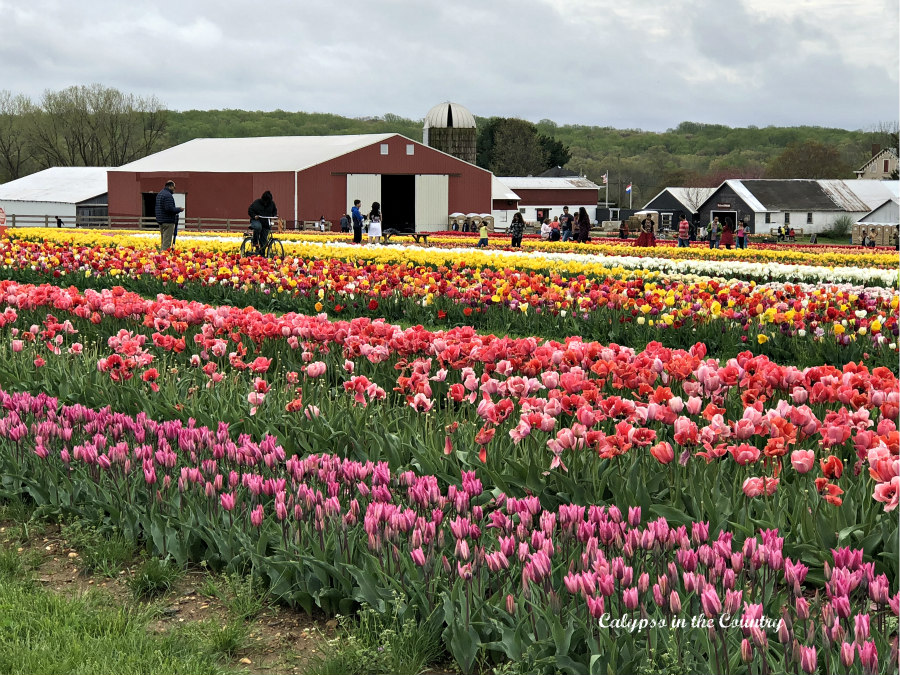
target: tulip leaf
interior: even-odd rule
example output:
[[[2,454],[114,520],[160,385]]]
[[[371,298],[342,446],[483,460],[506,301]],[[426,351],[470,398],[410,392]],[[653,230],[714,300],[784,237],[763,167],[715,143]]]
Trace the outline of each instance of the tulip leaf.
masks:
[[[685,513],[670,506],[659,504],[654,504],[650,506],[650,510],[657,515],[665,518],[670,524],[681,525],[689,524],[691,520]]]

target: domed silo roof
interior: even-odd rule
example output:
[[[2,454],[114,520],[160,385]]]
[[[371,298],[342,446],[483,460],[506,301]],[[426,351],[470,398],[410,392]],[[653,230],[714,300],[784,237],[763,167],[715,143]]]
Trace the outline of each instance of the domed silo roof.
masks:
[[[470,111],[465,107],[459,104],[448,101],[435,106],[425,115],[424,128],[476,128],[476,122],[474,117]]]

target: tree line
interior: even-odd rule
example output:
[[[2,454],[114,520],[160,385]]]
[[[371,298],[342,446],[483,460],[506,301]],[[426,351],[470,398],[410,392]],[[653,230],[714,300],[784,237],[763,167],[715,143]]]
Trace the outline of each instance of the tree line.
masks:
[[[853,172],[871,156],[872,145],[897,148],[897,122],[879,123],[864,131],[809,126],[732,128],[724,125],[684,122],[664,132],[582,125],[559,125],[549,119],[535,123],[513,118],[477,118],[477,164],[499,175],[536,175],[560,165],[601,184],[603,175],[609,176],[609,201],[623,203],[625,184],[633,184],[635,203],[645,202],[666,186],[716,186],[727,178],[854,178]],[[140,97],[97,84],[45,92],[39,101],[0,90],[0,183],[52,166],[117,166],[198,137],[228,137],[397,133],[421,142],[423,122],[389,114],[379,117],[349,118],[333,114],[280,111],[206,110],[170,111],[155,97]]]

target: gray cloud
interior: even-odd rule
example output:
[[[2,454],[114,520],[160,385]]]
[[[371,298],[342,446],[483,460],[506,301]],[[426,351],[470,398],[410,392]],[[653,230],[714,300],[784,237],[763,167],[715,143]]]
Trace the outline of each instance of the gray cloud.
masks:
[[[862,4],[839,0],[690,0],[614,2],[610,0],[462,0],[452,3],[429,0],[347,0],[340,2],[274,0],[257,6],[189,0],[173,7],[99,0],[77,3],[54,0],[33,0],[26,5],[0,0],[0,61],[4,75],[0,87],[38,99],[44,90],[97,82],[139,95],[153,95],[175,110],[224,108],[305,110],[367,117],[389,112],[420,119],[431,106],[443,100],[457,100],[479,115],[519,116],[527,119],[663,130],[687,119],[733,125],[817,125],[856,128],[898,118],[898,7],[895,0],[875,0]]]

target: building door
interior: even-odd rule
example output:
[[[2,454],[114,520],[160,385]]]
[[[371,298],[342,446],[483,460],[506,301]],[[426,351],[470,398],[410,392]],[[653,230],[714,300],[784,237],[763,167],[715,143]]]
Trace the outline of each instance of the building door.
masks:
[[[402,232],[414,232],[416,228],[416,175],[382,175],[381,181],[383,220],[383,228],[392,228]]]
[[[736,231],[737,211],[715,210],[710,213],[710,223],[717,216],[720,224],[723,228],[727,223],[730,223],[732,232]]]
[[[380,203],[382,200],[381,174],[347,174],[347,202],[346,213],[350,213],[355,199],[359,199],[361,202],[359,209],[363,216],[367,215],[371,209],[372,203],[376,201]]]
[[[415,223],[417,231],[442,231],[448,229],[449,205],[449,179],[447,175],[416,175],[415,180]]]

